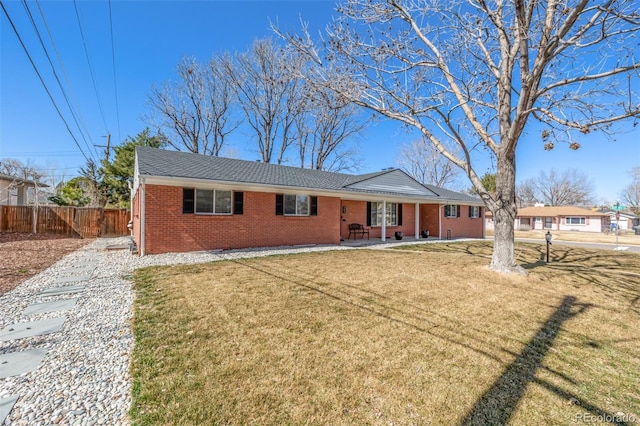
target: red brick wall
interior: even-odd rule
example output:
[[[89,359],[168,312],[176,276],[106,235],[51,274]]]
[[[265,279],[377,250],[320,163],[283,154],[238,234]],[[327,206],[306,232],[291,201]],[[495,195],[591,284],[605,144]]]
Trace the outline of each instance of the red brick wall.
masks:
[[[243,215],[203,215],[182,213],[182,187],[147,185],[145,204],[145,254],[206,250],[308,244],[338,244],[340,237],[340,199],[333,197],[318,197],[318,215],[301,217],[279,216],[275,214],[275,194],[271,193],[244,192],[244,202]]]
[[[439,205],[420,205],[420,224],[421,230],[429,230],[429,237],[439,237],[439,226],[438,215]]]
[[[481,209],[481,213],[479,218],[469,218],[469,206],[465,205],[458,205],[460,212],[460,217],[452,218],[444,218],[444,208],[441,209],[442,219],[442,237],[443,239],[447,238],[447,231],[451,230],[451,238],[483,238],[483,224],[482,211],[484,208]]]
[[[342,213],[343,210],[341,210],[341,223],[340,231],[342,239],[347,239],[349,234],[348,224],[353,223],[359,223],[366,227],[367,220],[366,219],[366,201],[361,201],[341,200],[341,208],[342,209],[346,208],[346,212]]]
[[[482,211],[484,211],[484,207],[481,208],[480,218],[469,218],[469,207],[466,205],[458,205],[460,212],[460,217],[452,218],[444,218],[444,206],[432,205],[421,205],[420,209],[421,223],[421,230],[429,230],[431,237],[439,237],[439,228],[438,215],[441,214],[442,238],[447,238],[447,231],[451,230],[451,238],[483,238],[483,224]]]
[[[367,201],[358,201],[342,200],[341,204],[342,208],[346,207],[346,213],[341,213],[341,235],[343,239],[347,239],[349,235],[348,225],[351,223],[359,223],[366,227],[367,221]],[[415,214],[415,205],[403,203],[402,222],[402,226],[386,226],[386,237],[393,238],[396,231],[402,231],[404,236],[414,236]],[[381,227],[373,227],[369,226],[370,230],[370,238],[381,238]]]

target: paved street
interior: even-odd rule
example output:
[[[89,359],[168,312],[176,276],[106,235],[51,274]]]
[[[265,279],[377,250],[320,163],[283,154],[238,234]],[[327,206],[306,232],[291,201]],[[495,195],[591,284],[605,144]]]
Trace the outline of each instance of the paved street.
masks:
[[[560,245],[584,248],[606,250],[612,250],[616,249],[616,244],[596,243],[579,242],[559,241],[553,241],[551,245]],[[636,253],[640,253],[640,246],[634,245],[627,245],[619,244],[618,246],[621,251],[631,252]],[[545,244],[545,241],[538,239],[516,238],[516,241],[524,242],[533,243]]]

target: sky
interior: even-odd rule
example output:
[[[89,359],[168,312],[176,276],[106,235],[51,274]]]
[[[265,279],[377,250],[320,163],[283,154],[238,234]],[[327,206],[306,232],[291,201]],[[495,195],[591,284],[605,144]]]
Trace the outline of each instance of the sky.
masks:
[[[213,54],[247,50],[255,39],[273,36],[269,23],[277,21],[284,30],[298,29],[300,17],[309,23],[312,33],[322,30],[336,14],[334,1],[131,1],[127,0],[97,1],[28,1],[27,5],[73,108],[79,112],[81,132],[74,121],[22,2],[14,0],[1,0],[71,132],[56,110],[5,14],[0,12],[0,158],[14,158],[37,165],[51,174],[67,179],[76,176],[88,157],[102,159],[107,132],[111,134],[111,144],[116,144],[148,127],[143,117],[150,112],[145,102],[152,87],[174,79],[176,66],[186,55],[206,62]],[[587,174],[594,184],[597,203],[617,202],[621,189],[630,183],[629,170],[640,165],[640,126],[634,129],[629,122],[611,141],[599,134],[586,135],[580,142],[582,147],[574,152],[565,144],[557,144],[553,151],[545,151],[538,133],[525,134],[517,147],[517,182],[554,169],[560,171],[573,168]],[[380,120],[362,135],[359,142],[360,174],[396,166],[401,145],[416,138],[392,121]],[[259,158],[257,153],[238,148],[246,145],[247,134],[236,133],[228,142],[231,151],[240,158],[251,160]],[[476,170],[479,174],[493,170],[489,161],[479,164]],[[459,186],[466,188],[471,186],[463,179]],[[49,31],[55,44],[53,49]]]

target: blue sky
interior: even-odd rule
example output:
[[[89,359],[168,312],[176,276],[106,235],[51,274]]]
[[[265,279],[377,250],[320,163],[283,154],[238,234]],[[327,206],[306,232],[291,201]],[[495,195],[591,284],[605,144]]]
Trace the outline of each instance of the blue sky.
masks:
[[[142,117],[149,112],[145,104],[151,87],[174,78],[175,67],[184,56],[193,56],[205,62],[213,53],[245,51],[255,39],[270,36],[269,20],[278,21],[284,29],[297,29],[300,15],[307,21],[314,32],[324,27],[334,14],[334,1],[111,1],[115,62],[112,58],[108,1],[83,1],[76,3],[84,35],[84,43],[79,29],[73,1],[40,1],[40,5],[60,56],[73,93],[68,95],[86,123],[86,144],[72,119],[22,3],[11,0],[4,4],[37,67],[83,150],[98,159],[104,149],[93,145],[105,145],[107,131],[111,133],[114,145],[146,128]],[[3,13],[0,17],[0,158],[9,157],[32,162],[69,178],[86,162],[55,110],[6,17]],[[547,153],[538,134],[525,135],[518,147],[518,181],[538,175],[542,170],[575,168],[588,174],[594,182],[598,202],[617,200],[620,190],[629,183],[628,171],[640,164],[640,128],[632,129],[629,122],[624,133],[617,134],[615,143],[598,134],[587,135],[581,142],[582,148],[573,152],[563,143]],[[413,138],[393,122],[381,121],[367,131],[359,144],[362,173],[393,167],[401,144]],[[28,4],[65,88],[69,87],[60,69],[36,3],[31,0]],[[237,134],[229,142],[241,158],[254,159],[258,156],[242,149],[246,135]],[[94,88],[83,44],[87,47],[100,101]],[[492,166],[488,163],[478,166],[480,175]]]

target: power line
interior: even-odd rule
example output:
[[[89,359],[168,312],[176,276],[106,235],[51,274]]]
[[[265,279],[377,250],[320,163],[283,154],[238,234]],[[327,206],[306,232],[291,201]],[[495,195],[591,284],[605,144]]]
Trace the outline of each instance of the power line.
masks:
[[[110,33],[111,43],[112,57],[113,75],[115,96],[116,110],[116,115],[118,130],[118,139],[122,140],[121,136],[120,125],[119,107],[118,96],[118,92],[116,75],[115,56],[115,52],[113,30],[112,7],[111,0],[108,1],[109,9],[109,17]]]
[[[37,5],[44,25],[47,32],[54,51],[67,86],[71,96],[72,104],[79,105],[79,103],[72,86],[59,52],[41,6],[39,0],[35,0]],[[79,120],[92,145],[94,143],[81,111],[81,109],[76,109],[76,113]],[[98,156],[95,146],[92,151]]]
[[[98,104],[101,115],[106,132],[108,129],[102,105],[101,99],[98,88],[96,82],[94,73],[89,54],[85,36],[82,27],[80,19],[76,0],[73,1],[73,2],[78,24],[79,27],[85,53],[89,68],[92,81]]]
[[[21,37],[2,0],[0,0],[0,5],[20,43],[32,66],[44,88],[56,111],[64,123],[67,130],[78,148],[86,160],[89,161],[89,159],[83,150],[75,136],[71,130],[68,123],[62,114],[53,97],[40,73],[23,41]]]
[[[51,69],[69,109],[76,125],[89,152],[92,151],[88,143],[84,134],[81,129],[76,116],[74,109],[71,104],[66,92],[60,80],[52,61],[50,56],[35,22],[32,15],[26,0],[22,0],[23,5],[36,34],[39,41],[42,47],[46,57],[51,67]]]
[[[22,151],[8,151],[10,152],[3,151],[0,157],[21,156],[54,156],[55,154],[62,155],[73,154],[78,151],[38,151],[34,152]]]

